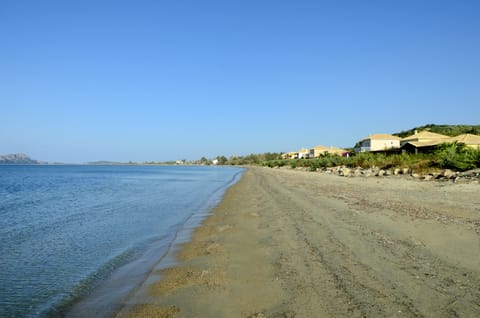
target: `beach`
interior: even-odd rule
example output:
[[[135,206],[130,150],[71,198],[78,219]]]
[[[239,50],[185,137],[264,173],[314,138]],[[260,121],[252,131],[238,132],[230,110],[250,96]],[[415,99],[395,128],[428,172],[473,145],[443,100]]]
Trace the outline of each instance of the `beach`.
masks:
[[[365,177],[347,178],[315,172],[254,167],[248,169],[239,182],[227,190],[221,203],[193,234],[191,241],[179,247],[176,253],[177,262],[171,266],[154,271],[144,285],[129,299],[118,317],[392,317],[480,317],[480,184],[456,184],[452,182],[422,181],[401,177]]]

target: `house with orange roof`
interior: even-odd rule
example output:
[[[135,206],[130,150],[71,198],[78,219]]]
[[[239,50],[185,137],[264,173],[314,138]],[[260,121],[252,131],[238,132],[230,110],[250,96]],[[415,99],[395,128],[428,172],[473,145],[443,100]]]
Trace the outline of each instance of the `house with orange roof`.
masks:
[[[388,134],[374,134],[364,138],[358,142],[358,147],[354,150],[357,152],[368,152],[383,151],[387,151],[400,148],[400,142],[401,138],[399,137]]]

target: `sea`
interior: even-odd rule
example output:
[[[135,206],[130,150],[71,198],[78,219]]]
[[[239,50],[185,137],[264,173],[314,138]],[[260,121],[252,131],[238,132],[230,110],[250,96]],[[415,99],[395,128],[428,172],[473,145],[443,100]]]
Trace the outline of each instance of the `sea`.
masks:
[[[150,272],[175,246],[179,233],[197,227],[220,201],[226,189],[239,180],[244,169],[232,167],[200,166],[129,166],[57,165],[0,165],[0,317],[45,317],[64,316],[72,306],[97,290],[106,290],[105,294],[114,297],[125,297],[148,276]],[[117,293],[108,290],[108,280],[119,272],[124,273],[117,277],[115,286]],[[115,302],[110,298],[106,298],[105,302]]]

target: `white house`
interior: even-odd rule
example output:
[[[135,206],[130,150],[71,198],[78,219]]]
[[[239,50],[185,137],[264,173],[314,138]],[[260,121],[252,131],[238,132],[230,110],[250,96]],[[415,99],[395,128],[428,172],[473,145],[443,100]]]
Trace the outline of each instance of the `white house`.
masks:
[[[396,149],[400,148],[400,142],[401,138],[399,137],[388,134],[373,134],[359,141],[359,147],[354,150],[357,152],[365,152],[384,151],[389,150]]]
[[[300,159],[304,159],[313,158],[314,156],[314,149],[302,148],[298,153],[298,158]]]

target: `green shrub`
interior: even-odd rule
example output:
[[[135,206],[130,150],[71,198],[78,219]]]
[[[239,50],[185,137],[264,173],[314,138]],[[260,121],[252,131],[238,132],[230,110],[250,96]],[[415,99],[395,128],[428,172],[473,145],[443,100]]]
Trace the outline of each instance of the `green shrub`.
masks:
[[[297,167],[298,163],[298,161],[294,159],[291,159],[289,163],[292,169],[295,169]]]
[[[422,153],[418,154],[404,153],[360,153],[347,157],[343,157],[336,155],[324,154],[318,158],[310,159],[276,159],[259,161],[251,155],[247,158],[243,157],[235,158],[236,164],[252,163],[259,164],[270,167],[280,167],[288,164],[291,168],[305,167],[312,171],[322,168],[345,165],[354,168],[358,167],[367,168],[377,167],[382,169],[409,168],[418,172],[425,173],[434,169],[440,169],[447,168],[462,171],[475,168],[480,167],[480,150],[471,149],[457,144],[446,144],[440,146],[437,150],[432,153]]]
[[[436,159],[435,161],[438,166],[442,168],[446,168],[458,170],[463,171],[480,167],[480,150],[470,149],[456,143],[448,144],[441,145],[435,154]]]

